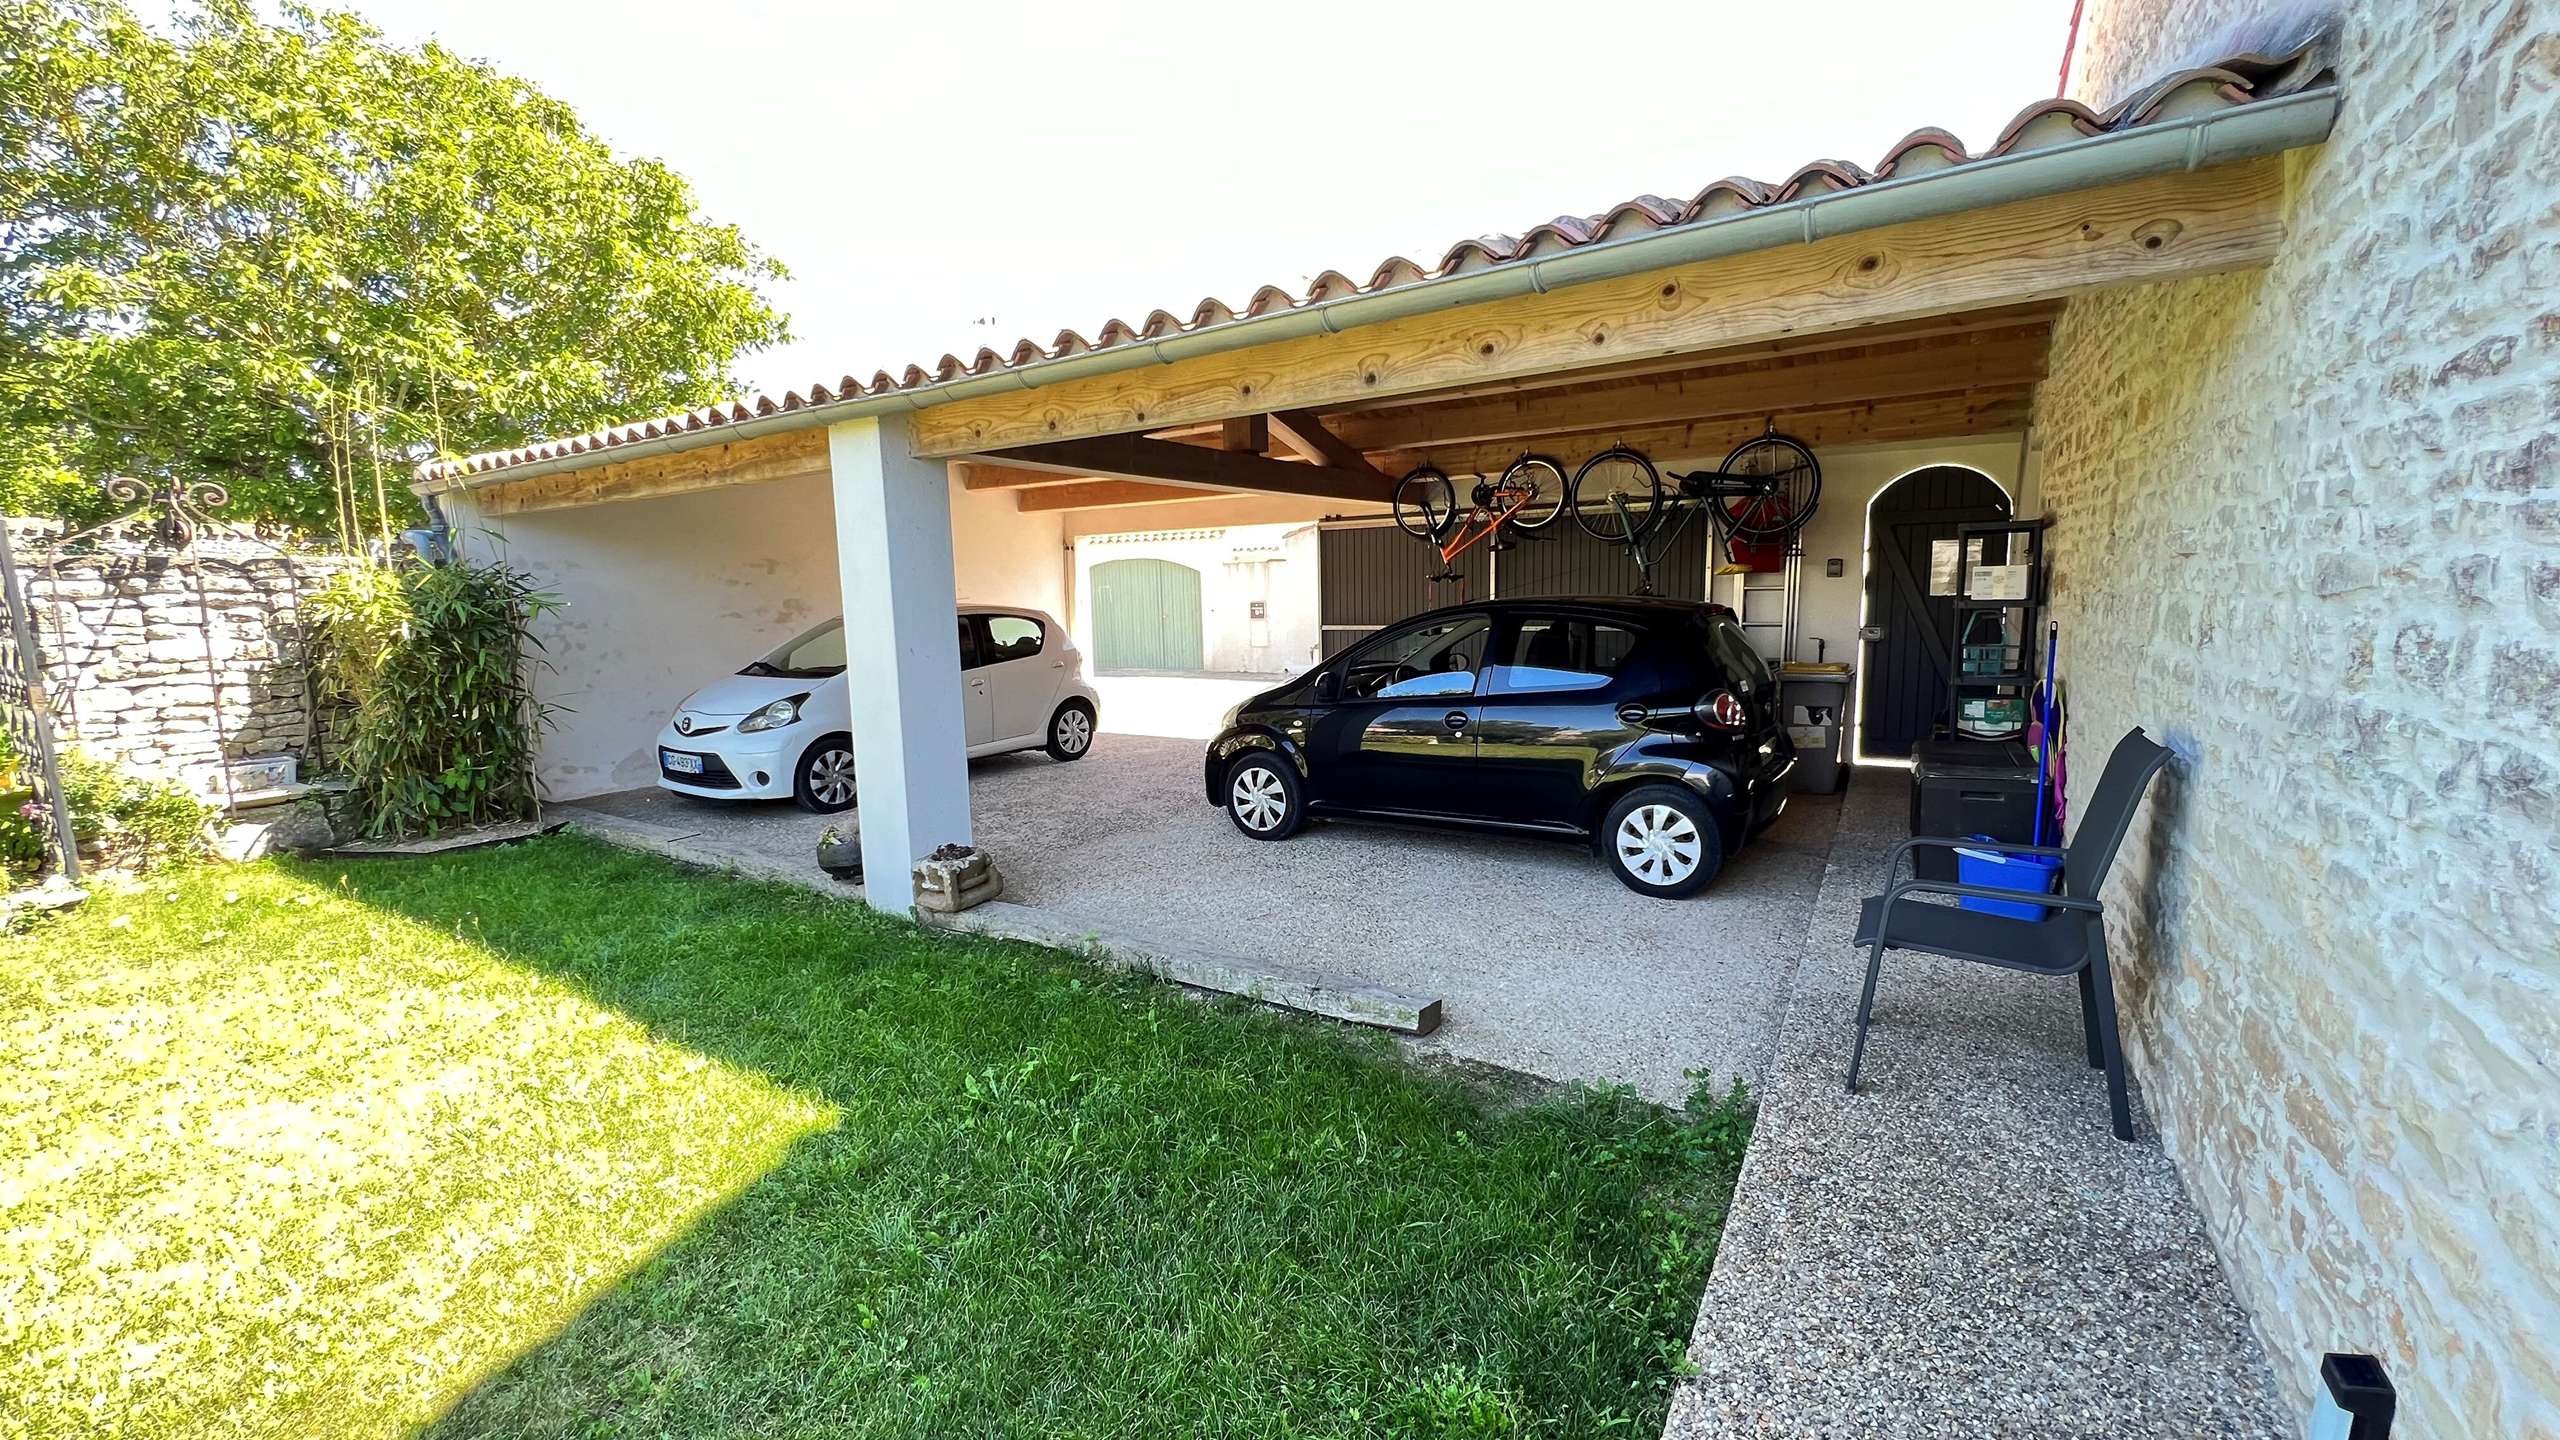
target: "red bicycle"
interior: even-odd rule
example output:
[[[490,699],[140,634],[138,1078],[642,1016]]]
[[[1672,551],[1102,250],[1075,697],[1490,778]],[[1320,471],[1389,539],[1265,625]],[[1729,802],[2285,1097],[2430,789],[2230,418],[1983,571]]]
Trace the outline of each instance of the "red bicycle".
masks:
[[[1446,473],[1426,464],[1406,474],[1398,484],[1393,503],[1394,521],[1406,532],[1435,546],[1445,570],[1433,580],[1456,580],[1456,558],[1481,542],[1498,551],[1512,543],[1496,537],[1507,527],[1530,533],[1553,523],[1566,511],[1567,477],[1557,460],[1529,453],[1516,460],[1494,481],[1477,480],[1470,494],[1471,504],[1463,513],[1457,508],[1455,486]]]

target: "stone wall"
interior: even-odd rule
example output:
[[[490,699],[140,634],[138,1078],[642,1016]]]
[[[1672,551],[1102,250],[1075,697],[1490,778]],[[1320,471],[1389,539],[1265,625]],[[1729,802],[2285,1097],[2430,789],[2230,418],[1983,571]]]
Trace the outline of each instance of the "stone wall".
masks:
[[[12,522],[22,575],[56,705],[58,736],[64,743],[141,769],[178,776],[210,796],[221,797],[221,761],[285,753],[311,760],[315,742],[325,755],[332,737],[325,714],[317,736],[304,658],[300,602],[352,560],[333,553],[279,548],[257,540],[206,537],[181,557],[123,541],[56,555],[38,527]]]
[[[2551,3],[2359,0],[2338,31],[2345,110],[2328,144],[2290,158],[2287,244],[2269,270],[2074,300],[2060,323],[2036,413],[2074,747],[2072,799],[2084,807],[2107,743],[2137,723],[2179,752],[2120,862],[2111,919],[2143,1092],[2294,1399],[2307,1407],[2320,1351],[2375,1351],[2400,1385],[2403,1437],[2553,1437],[2560,1431],[2560,730],[2560,29]],[[2261,42],[2248,0],[2093,0],[2082,31],[2073,92],[2104,101],[2145,77]]]

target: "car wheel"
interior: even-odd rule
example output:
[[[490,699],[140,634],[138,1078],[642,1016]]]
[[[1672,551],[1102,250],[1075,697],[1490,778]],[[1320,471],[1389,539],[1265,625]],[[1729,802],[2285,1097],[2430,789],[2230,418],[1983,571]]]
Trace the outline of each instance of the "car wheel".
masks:
[[[1291,763],[1271,751],[1251,751],[1242,757],[1227,771],[1225,807],[1237,828],[1249,837],[1261,840],[1281,840],[1303,827],[1305,817],[1301,783]]]
[[[1604,854],[1620,880],[1636,893],[1663,898],[1683,898],[1705,887],[1720,869],[1724,858],[1722,839],[1715,818],[1703,800],[1688,790],[1666,785],[1647,785],[1621,798],[1607,813],[1600,838]]]
[[[1053,715],[1048,731],[1046,752],[1054,761],[1069,762],[1080,758],[1089,751],[1094,736],[1095,720],[1091,707],[1081,700],[1071,700],[1061,704]]]
[[[798,764],[794,782],[794,798],[801,808],[816,813],[838,813],[853,807],[856,801],[855,757],[850,736],[842,733],[824,736],[809,747]]]

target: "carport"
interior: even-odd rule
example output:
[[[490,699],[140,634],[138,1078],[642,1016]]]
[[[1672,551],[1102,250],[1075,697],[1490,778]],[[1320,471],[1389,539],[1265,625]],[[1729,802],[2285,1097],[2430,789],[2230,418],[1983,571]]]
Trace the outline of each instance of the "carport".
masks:
[[[1070,517],[1091,512],[1377,514],[1402,470],[1425,460],[1454,475],[1497,471],[1530,447],[1574,460],[1620,441],[1672,464],[1713,460],[1771,425],[1882,473],[1968,447],[2028,507],[2036,459],[2026,419],[2059,302],[2076,293],[2266,264],[2282,239],[2283,151],[2326,134],[2335,96],[2294,91],[2283,64],[2240,60],[2171,76],[2104,114],[2061,99],[2033,105],[1979,155],[1940,131],[1915,131],[1872,169],[1821,161],[1774,185],[1728,178],[1681,202],[1642,195],[1601,212],[1456,244],[1430,268],[1393,258],[1360,279],[1326,270],[1301,297],[1267,285],[1238,308],[1217,301],[976,355],[425,467],[416,487],[440,504],[465,548],[503,553],[570,600],[542,687],[575,710],[545,754],[545,778],[572,798],[645,779],[648,732],[617,710],[661,705],[671,656],[698,665],[751,620],[845,612],[863,795],[858,817],[874,906],[903,913],[914,904],[904,862],[975,835],[959,717],[953,598],[1067,607],[1060,548]]]

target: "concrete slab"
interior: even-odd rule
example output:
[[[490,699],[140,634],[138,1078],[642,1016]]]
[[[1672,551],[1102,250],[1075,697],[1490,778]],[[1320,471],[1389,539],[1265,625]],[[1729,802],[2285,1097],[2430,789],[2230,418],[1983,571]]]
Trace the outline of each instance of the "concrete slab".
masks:
[[[1700,1373],[1680,1387],[1665,1434],[1671,1440],[1817,1435],[1917,1437],[2271,1437],[2293,1433],[2280,1417],[2268,1364],[2224,1278],[2199,1216],[2147,1122],[2133,1144],[2112,1137],[2102,1077],[2085,1065],[2074,985],[1921,955],[1888,955],[1859,1095],[1842,1088],[1866,959],[1849,944],[1859,899],[1880,890],[1887,851],[1908,832],[1902,789],[1873,781],[1850,792],[1779,1037],[1756,1131],[1689,1352]]]
[[[1149,941],[1444,1001],[1444,1024],[1416,1047],[1552,1079],[1626,1083],[1651,1099],[1676,1104],[1691,1092],[1690,1071],[1759,1082],[1772,1052],[1778,1009],[1796,963],[1838,810],[1836,799],[1799,797],[1779,824],[1745,850],[1703,896],[1660,902],[1626,891],[1585,848],[1549,842],[1333,822],[1277,844],[1246,839],[1202,793],[1200,743],[1115,733],[1107,729],[1088,758],[1064,766],[1037,755],[998,757],[971,766],[975,835],[1006,874],[1005,902],[1043,911],[1042,923],[1070,935],[1142,934]],[[580,811],[649,824],[679,858],[815,881],[814,842],[831,820],[787,805],[699,801],[650,788],[580,802]]]

